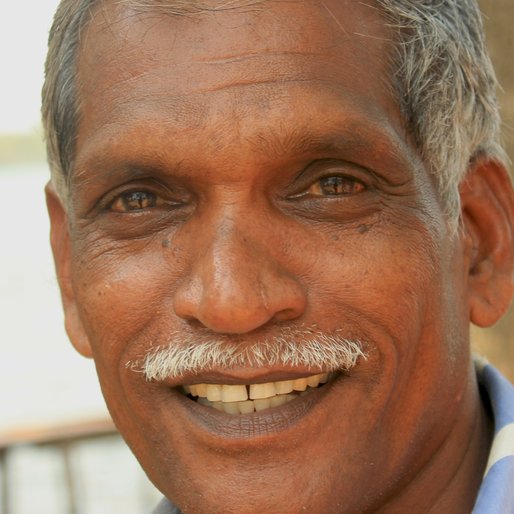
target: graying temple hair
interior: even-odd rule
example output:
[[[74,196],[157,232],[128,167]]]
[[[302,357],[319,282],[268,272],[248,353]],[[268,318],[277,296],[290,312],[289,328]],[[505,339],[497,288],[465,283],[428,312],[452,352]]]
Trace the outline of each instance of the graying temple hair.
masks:
[[[449,219],[456,222],[460,210],[458,188],[472,160],[482,156],[506,162],[507,158],[500,143],[500,120],[496,98],[496,78],[485,47],[481,16],[475,0],[374,0],[369,0],[370,4],[378,7],[396,35],[395,50],[392,60],[393,87],[404,115],[407,129],[411,134],[427,168],[434,176]],[[54,183],[61,196],[66,197],[68,180],[73,166],[76,132],[80,114],[80,106],[76,76],[76,58],[81,35],[98,4],[106,0],[62,0],[56,14],[50,34],[43,97],[42,111],[47,143],[48,158]],[[191,0],[110,0],[140,12],[153,11],[176,15],[212,10],[214,3]],[[225,9],[243,5],[262,3],[262,0],[249,1],[233,0],[217,2],[215,9]]]

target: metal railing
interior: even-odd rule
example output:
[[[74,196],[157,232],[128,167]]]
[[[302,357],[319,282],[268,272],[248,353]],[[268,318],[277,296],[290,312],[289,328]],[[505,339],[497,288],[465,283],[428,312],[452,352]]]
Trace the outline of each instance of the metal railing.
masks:
[[[102,418],[92,419],[71,423],[40,426],[27,426],[2,432],[0,430],[0,461],[1,477],[0,489],[2,514],[13,514],[11,502],[11,475],[9,465],[9,453],[21,445],[30,445],[36,447],[53,447],[60,456],[64,479],[64,492],[67,496],[68,514],[78,514],[77,483],[75,472],[71,463],[70,452],[74,446],[85,441],[89,441],[118,433],[111,419],[107,417]]]

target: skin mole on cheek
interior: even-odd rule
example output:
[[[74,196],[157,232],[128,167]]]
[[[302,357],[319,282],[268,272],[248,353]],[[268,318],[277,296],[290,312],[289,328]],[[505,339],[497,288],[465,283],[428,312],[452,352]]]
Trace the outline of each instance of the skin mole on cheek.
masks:
[[[363,224],[358,227],[358,232],[361,234],[363,234],[369,231],[370,227],[368,225],[364,224]]]
[[[162,240],[162,247],[165,248],[170,248],[171,246],[171,244],[170,239],[166,238]]]

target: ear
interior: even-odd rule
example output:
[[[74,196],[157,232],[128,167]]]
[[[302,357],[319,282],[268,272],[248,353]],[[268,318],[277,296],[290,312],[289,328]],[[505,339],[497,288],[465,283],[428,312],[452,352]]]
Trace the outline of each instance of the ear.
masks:
[[[490,326],[500,319],[508,308],[514,291],[514,193],[508,172],[501,163],[483,158],[479,158],[471,164],[467,177],[460,187],[460,191],[464,229],[468,242],[468,291],[470,318],[473,323],[483,327]]]
[[[72,286],[71,269],[71,245],[67,213],[65,208],[52,183],[50,181],[45,188],[46,200],[50,221],[50,240],[53,253],[57,277],[60,288],[65,317],[65,326],[67,334],[75,348],[85,357],[92,357],[91,347],[79,315]]]

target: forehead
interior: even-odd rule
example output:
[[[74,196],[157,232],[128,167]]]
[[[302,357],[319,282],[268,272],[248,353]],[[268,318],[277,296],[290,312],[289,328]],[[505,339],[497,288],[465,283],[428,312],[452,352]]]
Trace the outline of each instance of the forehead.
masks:
[[[113,65],[113,56],[118,58],[118,71],[122,71],[126,62],[139,62],[141,73],[156,65],[156,59],[165,66],[208,63],[226,65],[230,62],[216,62],[221,59],[254,57],[260,54],[268,60],[271,65],[283,65],[285,56],[290,55],[287,65],[294,67],[294,57],[339,55],[342,60],[354,53],[357,60],[372,54],[383,58],[384,44],[391,36],[376,7],[352,0],[328,0],[320,2],[313,0],[272,1],[266,0],[247,6],[227,8],[220,7],[194,14],[172,14],[174,9],[159,7],[141,14],[127,7],[123,7],[122,2],[103,2],[94,14],[81,49],[81,65]],[[300,67],[303,63],[299,59],[295,64]],[[214,6],[225,2],[212,2]],[[164,60],[165,53],[169,59]]]
[[[396,101],[392,98],[389,68],[392,35],[375,7],[351,0],[302,1],[286,2],[263,1],[253,5],[184,15],[164,14],[157,10],[141,14],[109,1],[96,11],[82,41],[78,62],[81,114],[77,138],[77,163],[87,147],[108,141],[112,148],[123,132],[130,138],[135,130],[141,140],[141,127],[150,122],[147,139],[168,129],[186,138],[209,126],[216,132],[226,121],[227,113],[237,122],[223,128],[252,138],[255,132],[299,124],[319,128],[331,117],[334,124],[346,124],[352,131],[366,119],[379,124],[386,120],[400,127],[402,122]],[[262,118],[255,114],[273,112],[276,117]],[[341,115],[336,121],[334,111]]]

